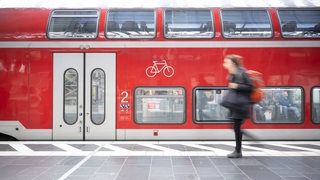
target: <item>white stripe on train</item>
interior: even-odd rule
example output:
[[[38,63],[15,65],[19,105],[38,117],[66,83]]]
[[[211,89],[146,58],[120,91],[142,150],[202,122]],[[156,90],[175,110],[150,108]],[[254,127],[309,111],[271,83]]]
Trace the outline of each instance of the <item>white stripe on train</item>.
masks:
[[[320,41],[264,41],[216,41],[212,40],[213,41],[158,41],[146,42],[138,41],[134,42],[126,41],[117,42],[111,41],[100,42],[88,41],[65,41],[61,42],[53,41],[49,42],[35,41],[0,41],[0,48],[77,48],[81,49],[102,48],[281,48],[285,48],[316,47],[320,47]]]

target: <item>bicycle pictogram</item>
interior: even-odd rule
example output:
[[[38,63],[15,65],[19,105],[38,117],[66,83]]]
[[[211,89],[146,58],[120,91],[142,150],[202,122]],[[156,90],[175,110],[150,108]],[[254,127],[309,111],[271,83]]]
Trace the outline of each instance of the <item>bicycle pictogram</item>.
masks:
[[[146,69],[146,75],[149,77],[155,77],[159,72],[160,74],[161,70],[166,77],[170,77],[174,75],[174,69],[173,67],[168,65],[166,61],[167,60],[162,60],[162,62],[158,62],[157,60],[154,60],[152,66],[148,66]]]

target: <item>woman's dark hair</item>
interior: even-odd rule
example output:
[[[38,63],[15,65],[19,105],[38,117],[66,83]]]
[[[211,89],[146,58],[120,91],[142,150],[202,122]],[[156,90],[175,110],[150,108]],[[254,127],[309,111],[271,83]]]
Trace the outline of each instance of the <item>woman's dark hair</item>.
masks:
[[[232,54],[234,55],[226,55],[226,57],[224,58],[230,59],[237,67],[242,66],[242,59],[244,58],[240,57],[242,56],[236,55]]]

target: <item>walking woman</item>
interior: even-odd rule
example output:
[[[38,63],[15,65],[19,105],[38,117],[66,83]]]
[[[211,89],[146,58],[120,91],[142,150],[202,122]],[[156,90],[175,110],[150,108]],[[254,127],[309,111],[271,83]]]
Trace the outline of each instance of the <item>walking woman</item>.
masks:
[[[249,117],[250,94],[253,88],[249,76],[246,74],[245,69],[242,65],[242,57],[237,55],[227,55],[224,59],[223,67],[228,70],[229,74],[228,81],[229,79],[228,90],[228,98],[231,105],[227,105],[221,104],[230,110],[230,117],[233,121],[233,128],[234,128],[236,144],[235,151],[230,154],[228,154],[227,158],[241,158],[242,156],[241,146],[242,142],[242,136],[241,125],[244,120]]]

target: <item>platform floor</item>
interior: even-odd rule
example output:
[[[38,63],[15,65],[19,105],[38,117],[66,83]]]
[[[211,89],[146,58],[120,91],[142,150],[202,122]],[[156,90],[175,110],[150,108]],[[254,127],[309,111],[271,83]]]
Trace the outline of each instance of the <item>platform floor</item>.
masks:
[[[264,141],[260,142],[246,141],[243,142],[243,153],[244,157],[240,159],[229,159],[225,156],[234,149],[234,141],[91,141],[87,142],[77,141],[2,141],[0,144],[0,179],[25,180],[49,180],[53,179],[84,180],[185,180],[244,180],[248,179],[257,180],[275,180],[279,179],[288,180],[320,180],[320,141],[288,141],[284,142],[276,141]]]

